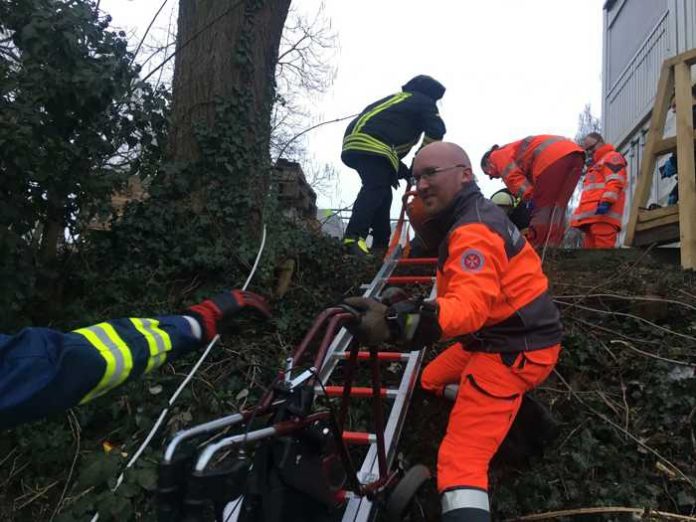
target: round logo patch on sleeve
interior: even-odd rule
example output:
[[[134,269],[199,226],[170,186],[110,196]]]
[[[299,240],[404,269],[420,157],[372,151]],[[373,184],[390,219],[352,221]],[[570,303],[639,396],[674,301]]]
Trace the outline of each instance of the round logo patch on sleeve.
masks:
[[[483,255],[479,250],[473,249],[467,249],[462,255],[461,262],[462,270],[470,272],[478,272],[482,269],[484,265],[485,259]]]

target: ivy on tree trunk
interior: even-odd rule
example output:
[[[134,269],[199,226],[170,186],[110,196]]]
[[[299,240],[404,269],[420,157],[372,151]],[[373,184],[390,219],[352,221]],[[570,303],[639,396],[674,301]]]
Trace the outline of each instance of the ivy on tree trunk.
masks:
[[[226,171],[223,178],[201,172],[191,197],[192,210],[198,214],[203,210],[210,190],[219,191],[221,184],[235,183],[238,190],[249,193],[250,233],[256,235],[262,220],[260,212],[268,187],[270,118],[274,89],[274,74],[281,35],[291,0],[180,0],[178,30],[173,87],[173,110],[168,157],[175,163],[185,163],[200,160],[202,155],[200,129],[217,140],[224,131],[217,125],[219,116],[235,118],[237,125],[226,130],[237,135],[227,137],[229,147],[215,154],[228,152],[231,156],[221,167]],[[220,111],[221,104],[234,104],[233,110]]]

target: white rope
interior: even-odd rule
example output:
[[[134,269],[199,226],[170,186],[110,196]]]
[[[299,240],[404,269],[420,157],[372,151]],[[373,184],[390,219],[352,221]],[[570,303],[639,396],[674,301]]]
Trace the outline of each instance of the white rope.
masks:
[[[157,420],[144,440],[118,477],[115,485],[111,491],[114,492],[118,489],[124,480],[125,472],[137,462],[159,429],[171,407],[196,373],[209,354],[213,347],[221,337],[217,334],[211,341],[196,363],[179,386],[171,396],[166,407],[161,412]],[[241,290],[247,290],[248,287],[258,266],[262,253],[264,249],[267,235],[266,225],[264,223],[261,243],[254,263],[247,279]],[[91,522],[96,522],[100,519],[98,512],[92,517]]]
[[[558,206],[554,204],[551,216],[549,225],[544,243],[542,253],[541,259],[541,263],[543,264],[551,232],[553,229],[556,211],[558,208]]]

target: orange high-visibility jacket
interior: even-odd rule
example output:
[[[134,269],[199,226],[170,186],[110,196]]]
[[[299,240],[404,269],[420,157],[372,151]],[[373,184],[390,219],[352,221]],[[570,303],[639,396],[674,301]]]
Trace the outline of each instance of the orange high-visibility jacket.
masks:
[[[470,351],[511,352],[541,349],[558,344],[561,339],[560,315],[548,292],[548,281],[542,270],[541,261],[536,252],[497,206],[483,197],[475,183],[468,183],[457,196],[446,216],[437,218],[442,227],[449,230],[447,238],[440,246],[437,280],[438,321],[443,339],[460,338],[464,347]]]
[[[588,168],[583,184],[580,202],[571,219],[571,226],[578,227],[597,222],[605,222],[621,229],[625,200],[625,188],[627,180],[626,165],[626,159],[609,144],[604,144],[594,152],[592,165]],[[608,202],[612,204],[608,213],[603,215],[596,215],[597,205],[602,202]]]
[[[511,143],[493,151],[488,158],[496,173],[493,177],[500,177],[514,196],[529,200],[533,195],[533,187],[538,176],[551,164],[569,154],[584,151],[577,144],[563,137],[550,135],[539,135],[535,136],[529,136],[521,140]]]

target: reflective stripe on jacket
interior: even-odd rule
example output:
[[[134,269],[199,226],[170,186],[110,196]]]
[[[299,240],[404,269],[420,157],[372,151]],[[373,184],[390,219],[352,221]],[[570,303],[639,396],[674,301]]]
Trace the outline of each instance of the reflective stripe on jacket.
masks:
[[[530,136],[497,149],[490,154],[489,161],[495,172],[494,177],[501,177],[513,196],[523,198],[527,200],[532,197],[534,184],[539,175],[550,165],[565,156],[574,152],[583,152],[582,148],[575,143],[563,137],[550,135]]]
[[[592,223],[603,222],[621,228],[625,202],[625,188],[627,180],[626,159],[609,144],[604,144],[593,153],[593,163],[588,169],[583,182],[582,191],[579,204],[571,218],[571,226],[578,227]],[[597,205],[602,202],[609,202],[611,206],[607,214],[600,215],[596,214]]]
[[[166,361],[200,347],[201,342],[193,333],[191,319],[183,316],[165,316],[152,318],[130,318],[104,322],[67,333],[45,328],[27,328],[12,336],[0,335],[0,428],[6,428],[57,413],[105,394],[130,379],[158,368]]]
[[[560,315],[548,292],[548,281],[542,270],[540,258],[500,208],[484,198],[475,183],[469,183],[458,194],[446,218],[439,217],[440,225],[449,229],[448,239],[441,244],[437,276],[437,302],[439,306],[438,319],[444,338],[460,338],[464,347],[470,351],[511,352],[541,349],[558,344],[562,338]]]
[[[442,139],[446,131],[445,126],[438,114],[435,101],[420,92],[401,92],[382,99],[368,106],[349,124],[344,137],[341,158],[347,165],[353,167],[353,154],[366,154],[383,156],[388,160],[395,172],[399,170],[400,159],[404,157],[418,141],[424,132],[423,145]]]

